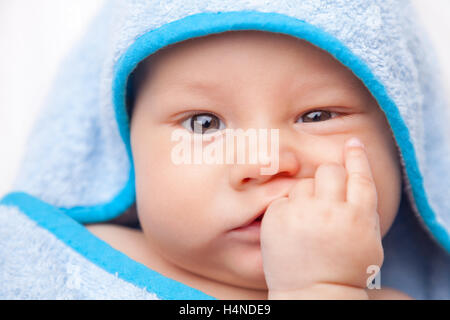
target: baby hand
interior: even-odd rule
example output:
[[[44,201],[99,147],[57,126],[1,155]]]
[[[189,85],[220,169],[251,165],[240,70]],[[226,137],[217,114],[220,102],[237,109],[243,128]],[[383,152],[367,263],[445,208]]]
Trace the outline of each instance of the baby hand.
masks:
[[[318,167],[314,179],[303,179],[294,186],[288,197],[276,200],[267,208],[261,224],[261,247],[264,271],[269,291],[269,298],[308,297],[308,290],[316,299],[322,287],[339,296],[339,288],[353,290],[363,293],[368,275],[366,271],[368,266],[373,265],[381,267],[384,257],[377,210],[377,193],[364,147],[347,143],[356,140],[352,139],[347,142],[344,152],[345,168],[338,164],[325,164]]]

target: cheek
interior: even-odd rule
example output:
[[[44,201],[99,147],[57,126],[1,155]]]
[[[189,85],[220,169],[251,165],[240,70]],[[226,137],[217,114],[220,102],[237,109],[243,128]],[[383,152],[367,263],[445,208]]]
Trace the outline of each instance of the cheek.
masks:
[[[187,246],[195,246],[194,241],[200,241],[213,236],[217,230],[214,226],[215,221],[213,212],[218,208],[214,208],[215,196],[221,192],[217,189],[223,176],[223,169],[219,166],[174,164],[171,159],[172,143],[165,138],[162,143],[156,139],[146,139],[146,149],[134,148],[136,183],[136,192],[138,211],[141,224],[146,232],[165,241],[182,241]],[[191,236],[196,233],[196,240]]]

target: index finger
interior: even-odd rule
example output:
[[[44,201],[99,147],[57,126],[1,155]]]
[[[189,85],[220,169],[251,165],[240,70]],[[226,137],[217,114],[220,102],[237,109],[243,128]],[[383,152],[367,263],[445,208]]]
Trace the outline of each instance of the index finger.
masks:
[[[347,202],[348,202],[361,207],[367,207],[377,210],[377,194],[375,184],[367,155],[364,146],[360,140],[356,138],[352,138],[345,143],[345,165],[347,172]]]

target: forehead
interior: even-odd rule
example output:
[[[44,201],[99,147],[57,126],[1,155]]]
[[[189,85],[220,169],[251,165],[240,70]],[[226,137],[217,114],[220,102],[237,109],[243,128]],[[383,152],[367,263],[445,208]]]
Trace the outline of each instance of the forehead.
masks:
[[[305,85],[318,85],[341,86],[355,89],[364,87],[352,72],[335,59],[328,53],[303,40],[286,35],[259,31],[232,31],[191,39],[166,47],[150,57],[146,63],[153,86],[160,87],[175,86],[195,90],[214,90],[232,82],[261,80],[265,79],[268,86],[271,81],[283,81],[283,85],[288,85],[294,88]]]

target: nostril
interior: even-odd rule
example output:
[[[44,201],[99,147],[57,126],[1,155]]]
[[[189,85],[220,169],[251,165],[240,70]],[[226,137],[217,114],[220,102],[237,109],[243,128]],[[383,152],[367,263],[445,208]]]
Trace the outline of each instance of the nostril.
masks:
[[[241,181],[244,183],[246,183],[250,181],[250,178],[246,177],[248,178],[245,178]]]

